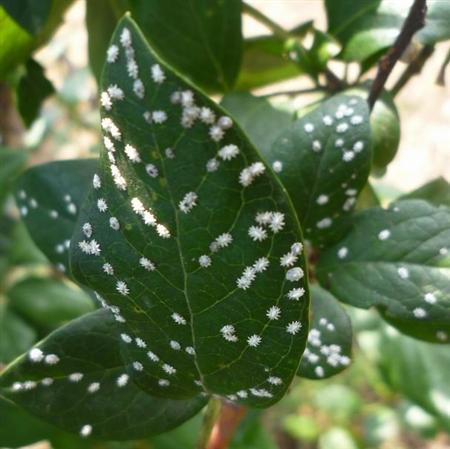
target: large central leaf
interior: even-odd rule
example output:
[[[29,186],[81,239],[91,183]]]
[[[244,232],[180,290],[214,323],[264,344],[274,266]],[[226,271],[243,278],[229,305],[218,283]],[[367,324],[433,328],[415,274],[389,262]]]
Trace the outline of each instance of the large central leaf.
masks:
[[[99,292],[116,315],[124,361],[131,366],[134,381],[153,395],[174,398],[190,398],[202,392],[219,394],[251,406],[265,407],[280,399],[295,374],[304,348],[308,325],[308,300],[305,263],[302,254],[301,231],[287,195],[242,132],[218,106],[182,79],[149,48],[132,20],[126,17],[120,23],[113,37],[102,82],[102,125],[106,150],[101,157],[100,166],[71,243],[72,270],[78,280]]]

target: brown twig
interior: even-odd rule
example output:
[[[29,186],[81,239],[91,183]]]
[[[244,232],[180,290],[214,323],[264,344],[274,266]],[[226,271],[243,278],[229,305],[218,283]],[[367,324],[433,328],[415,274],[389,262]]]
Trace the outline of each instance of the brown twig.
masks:
[[[210,433],[206,443],[201,449],[227,449],[230,442],[234,434],[246,412],[245,408],[225,401],[221,401],[220,409],[217,421],[215,423]]]
[[[390,92],[394,98],[397,95],[409,81],[413,76],[420,74],[426,62],[429,58],[434,52],[434,46],[429,45],[425,45],[420,51],[417,55],[408,65],[402,74],[393,87]]]
[[[22,121],[16,107],[12,89],[4,82],[0,82],[0,141],[1,143],[10,147],[21,147],[24,129]]]
[[[403,25],[402,29],[393,46],[384,57],[380,60],[376,77],[372,85],[368,100],[369,106],[372,111],[374,105],[382,90],[394,66],[408,46],[414,34],[425,25],[425,18],[427,9],[426,0],[415,0]]]

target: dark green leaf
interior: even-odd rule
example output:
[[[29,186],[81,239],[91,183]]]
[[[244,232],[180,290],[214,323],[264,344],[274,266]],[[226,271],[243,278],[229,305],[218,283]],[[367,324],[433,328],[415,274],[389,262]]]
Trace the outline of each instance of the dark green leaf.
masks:
[[[135,366],[133,380],[149,393],[174,398],[191,398],[203,391],[216,393],[255,407],[268,406],[282,397],[294,375],[305,344],[308,306],[304,259],[301,253],[301,232],[288,198],[278,181],[264,165],[244,134],[218,106],[174,73],[148,46],[133,21],[125,17],[114,34],[111,48],[118,52],[115,63],[108,64],[103,72],[102,121],[106,151],[102,152],[100,168],[93,181],[94,186],[84,207],[71,244],[71,267],[77,280],[99,292],[121,317],[118,326],[127,337],[121,343],[126,362]],[[290,253],[290,266],[280,264],[280,258]],[[291,290],[298,299],[304,294],[304,299],[296,301],[286,298]],[[130,338],[139,341],[138,345],[128,343]]]
[[[22,150],[17,149],[13,150],[0,146],[0,210],[3,210],[3,205],[6,198],[10,192],[14,182],[24,168],[27,156],[27,153]]]
[[[264,153],[283,183],[293,201],[306,236],[315,243],[322,244],[331,238],[337,232],[339,220],[351,211],[356,201],[356,197],[367,181],[371,162],[369,113],[366,101],[358,97],[351,97],[344,95],[338,95],[322,103],[311,112],[305,115],[279,136],[269,152]]]
[[[60,23],[64,12],[73,0],[52,0],[50,10],[46,17],[45,24],[38,21],[39,29],[36,35],[32,35],[25,29],[20,26],[6,11],[0,4],[0,79],[5,79],[9,74],[11,70],[28,59],[32,51],[47,41]],[[48,3],[44,0],[39,2],[28,0],[8,0],[8,4],[20,15],[22,10],[21,6],[25,3],[29,4],[34,9],[42,9],[41,3]]]
[[[6,293],[9,299],[9,304],[10,308],[35,325],[45,329],[50,329],[55,328],[83,314],[93,311],[94,307],[92,300],[86,294],[73,284],[66,284],[62,282],[48,278],[29,277],[13,285]]]
[[[394,203],[386,210],[379,208],[370,209],[361,212],[354,217],[352,230],[340,243],[323,254],[319,262],[317,273],[319,279],[339,300],[362,308],[377,307],[385,319],[405,333],[418,338],[436,342],[444,343],[449,339],[450,313],[450,257],[448,253],[450,238],[450,210],[444,207],[439,208],[419,199]]]
[[[20,26],[31,34],[36,34],[42,30],[48,18],[51,8],[52,0],[41,0],[37,2],[32,0],[0,0],[0,6],[4,8],[10,17],[12,17]]]
[[[235,82],[240,68],[242,53],[241,14],[241,0],[173,0],[169,1],[153,0],[130,0],[132,14],[138,22],[151,46],[171,65],[199,85],[207,89],[226,91],[231,89]]]
[[[445,179],[441,177],[431,181],[422,186],[415,190],[407,194],[402,196],[401,199],[422,199],[436,205],[444,205],[450,208],[450,185]]]
[[[335,375],[347,368],[351,362],[352,354],[352,328],[350,319],[343,308],[331,294],[317,285],[311,286],[311,306],[312,320],[309,332],[307,345],[298,372],[298,376],[313,379],[321,379],[330,377]]]
[[[32,59],[29,59],[26,64],[26,73],[20,80],[17,89],[17,98],[19,111],[26,126],[29,127],[38,115],[43,101],[49,96],[54,93],[54,88],[52,84],[45,76],[44,71],[41,65]]]
[[[416,34],[416,39],[418,40],[423,44],[428,45],[432,45],[438,42],[450,39],[450,4],[447,2],[439,0],[427,0],[428,9],[426,19],[426,26]]]
[[[373,168],[377,170],[385,168],[394,158],[398,149],[400,141],[400,118],[394,102],[391,96],[387,91],[383,91],[375,104],[370,116],[371,134],[371,139],[373,158]],[[369,88],[363,87],[357,87],[345,92],[354,95],[358,95],[363,98],[367,99],[369,92]]]
[[[101,73],[102,68],[105,62],[105,55],[112,35],[117,23],[117,16],[112,4],[114,0],[95,0],[86,2],[86,25],[88,33],[88,42],[89,64],[97,80],[100,81]]]
[[[21,179],[16,196],[17,203],[23,219],[35,243],[58,269],[64,272],[68,271],[68,249],[81,204],[85,197],[95,170],[99,161],[92,159],[74,160],[53,162],[33,167],[26,172]]]
[[[288,38],[284,38],[274,34],[253,37],[244,40],[243,47],[243,58],[242,65],[236,85],[236,90],[241,91],[250,90],[264,85],[282,81],[299,75],[304,73],[297,64],[288,58],[287,44]],[[289,37],[299,39],[304,38],[307,33],[312,27],[312,21],[308,21],[300,25],[289,31]]]
[[[282,104],[277,105],[266,98],[256,97],[248,93],[236,93],[227,94],[222,98],[221,105],[235,117],[240,125],[250,138],[255,147],[265,154],[269,151],[277,136],[291,124],[293,120],[293,113],[289,111],[287,105],[284,109]]]
[[[48,439],[55,430],[54,427],[32,416],[11,402],[5,399],[0,396],[0,447],[5,448],[15,448],[30,445],[39,441]]]
[[[9,362],[29,348],[36,341],[36,334],[34,330],[10,309],[6,303],[4,298],[0,296],[0,365]]]
[[[450,385],[448,381],[450,377],[450,354],[448,345],[439,346],[415,340],[400,334],[390,327],[383,332],[380,344],[380,366],[385,378],[396,392],[400,392],[438,418],[441,424],[450,432],[450,416],[449,412],[450,390]]]
[[[119,349],[114,331],[114,319],[109,311],[101,310],[82,317],[55,331],[41,343],[8,367],[0,376],[0,393],[35,415],[63,429],[86,436],[91,435],[96,438],[124,440],[139,438],[169,430],[175,427],[199,411],[205,403],[205,399],[199,397],[186,401],[176,401],[152,397],[140,390],[129,378],[127,373],[131,367],[125,366],[120,356]]]

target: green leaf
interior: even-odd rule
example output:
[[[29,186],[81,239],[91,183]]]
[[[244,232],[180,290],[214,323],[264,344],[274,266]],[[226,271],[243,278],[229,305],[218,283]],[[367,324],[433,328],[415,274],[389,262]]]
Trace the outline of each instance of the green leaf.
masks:
[[[206,89],[224,91],[230,90],[235,83],[240,67],[242,55],[241,0],[171,0],[170,2],[158,0],[130,0],[131,12],[138,22],[151,46],[170,64],[194,82]]]
[[[21,178],[16,195],[16,200],[23,219],[35,243],[56,267],[63,272],[68,272],[68,249],[80,208],[91,182],[92,177],[98,165],[98,161],[93,159],[72,160],[52,162],[30,168]]]
[[[16,314],[12,311],[6,303],[4,298],[0,296],[0,364],[8,363],[16,357],[28,349],[36,340],[36,332]]]
[[[17,89],[17,98],[19,111],[26,126],[29,127],[38,115],[42,104],[44,100],[55,92],[52,84],[45,76],[43,68],[41,65],[32,59],[29,59],[26,64],[26,73],[20,80]]]
[[[36,34],[42,30],[48,18],[51,8],[52,0],[41,0],[38,2],[31,0],[0,0],[0,5],[5,9],[9,16],[13,18],[22,28],[32,34]]]
[[[22,316],[26,318],[28,322],[45,329],[51,329],[60,326],[66,322],[76,318],[83,314],[90,312],[94,310],[94,305],[92,301],[84,292],[74,285],[47,278],[29,277],[13,285],[6,293],[9,299],[9,304],[11,308]]]
[[[117,16],[112,4],[114,0],[97,0],[86,2],[86,25],[88,33],[88,44],[89,64],[97,80],[100,81],[101,73],[102,68],[105,62],[105,55],[112,35],[117,23]]]
[[[450,207],[450,185],[444,178],[440,177],[433,180],[427,183],[415,190],[403,196],[399,199],[422,199],[427,201],[433,204],[438,206],[443,205]]]
[[[3,204],[11,189],[16,179],[24,168],[27,156],[27,153],[22,150],[17,149],[13,150],[0,146],[0,210],[3,210]]]
[[[45,9],[44,4],[48,1],[36,2],[32,2],[29,0],[3,0],[0,3],[0,79],[5,79],[9,74],[11,70],[28,59],[33,50],[37,48],[47,41],[60,23],[64,12],[72,2],[74,0],[53,0],[49,11],[46,18],[45,23],[40,23],[43,19],[43,15],[33,24],[33,19],[29,19],[30,26],[37,26],[36,34],[31,34],[19,24],[8,13],[4,6],[5,2],[20,16],[23,12],[27,13],[26,5],[29,4],[32,9],[36,10]]]
[[[307,238],[320,245],[333,238],[339,228],[340,219],[352,211],[357,196],[367,181],[371,161],[369,112],[366,101],[358,97],[351,97],[344,95],[338,95],[321,103],[311,112],[305,115],[279,136],[269,152],[264,152],[264,156],[271,163],[287,190],[293,202]]]
[[[349,316],[335,298],[328,292],[317,285],[311,286],[311,301],[312,321],[310,327],[307,346],[298,371],[298,376],[313,379],[322,379],[334,376],[342,371],[350,365],[352,356],[352,328]]]
[[[293,113],[286,107],[282,104],[277,104],[266,98],[256,97],[248,93],[243,93],[235,92],[224,95],[221,101],[221,106],[234,116],[240,125],[250,138],[255,147],[259,149],[263,154],[268,153],[277,136],[291,124],[293,120]]]
[[[127,372],[131,368],[123,364],[114,330],[114,319],[109,311],[101,310],[82,317],[55,331],[40,344],[18,359],[0,375],[0,393],[33,414],[65,430],[87,436],[91,435],[96,438],[122,440],[141,438],[149,435],[166,431],[177,426],[199,411],[207,400],[199,397],[186,401],[176,401],[152,397],[140,390],[129,378]]]
[[[398,149],[400,141],[400,117],[392,97],[387,91],[383,91],[375,104],[370,116],[371,134],[371,141],[373,157],[373,168],[376,170],[384,169],[394,159]],[[362,86],[345,91],[347,94],[358,95],[363,98],[367,99],[369,92],[369,87]]]
[[[284,38],[277,35],[272,34],[252,37],[244,40],[243,45],[243,56],[242,65],[235,88],[236,90],[241,91],[249,90],[269,84],[289,79],[304,73],[298,65],[288,57],[287,42],[290,38]],[[309,21],[299,25],[293,29],[289,31],[289,37],[299,39],[303,39],[307,33],[311,30],[313,22]]]
[[[400,392],[430,413],[438,418],[441,424],[450,432],[450,418],[448,406],[450,399],[450,388],[448,380],[450,376],[450,355],[448,345],[439,346],[415,340],[400,334],[393,329],[389,327],[382,334],[380,345],[381,350],[379,363],[384,377],[396,392]]]
[[[418,338],[440,343],[446,343],[449,337],[450,311],[450,258],[448,254],[448,247],[450,239],[450,210],[444,207],[439,208],[419,199],[394,203],[387,209],[375,208],[362,211],[354,217],[352,230],[340,243],[322,254],[317,269],[317,275],[321,283],[329,289],[339,300],[361,308],[377,307],[384,318],[405,333]]]
[[[363,61],[391,46],[397,37],[414,0],[407,0],[400,2],[388,0],[361,0],[356,2],[352,0],[325,0],[328,22],[328,32],[335,36],[344,46],[341,56],[346,61]],[[414,39],[423,44],[430,45],[450,38],[450,5],[440,0],[427,0],[428,9],[425,27],[416,34]]]
[[[288,198],[278,181],[264,165],[246,137],[223,110],[171,70],[148,46],[133,21],[126,17],[119,25],[111,41],[117,62],[108,64],[103,71],[102,120],[106,150],[102,152],[99,172],[93,178],[93,188],[83,209],[71,244],[71,267],[77,280],[99,292],[118,315],[120,332],[127,335],[121,343],[125,361],[135,366],[133,380],[151,394],[174,398],[191,398],[204,391],[221,395],[254,407],[266,407],[282,398],[294,375],[305,345],[308,308],[305,260],[301,253],[301,231]],[[281,266],[280,257],[290,253],[290,266]],[[292,295],[302,300],[289,300],[287,294]],[[130,338],[140,344],[129,344]],[[134,80],[137,71],[141,77]]]

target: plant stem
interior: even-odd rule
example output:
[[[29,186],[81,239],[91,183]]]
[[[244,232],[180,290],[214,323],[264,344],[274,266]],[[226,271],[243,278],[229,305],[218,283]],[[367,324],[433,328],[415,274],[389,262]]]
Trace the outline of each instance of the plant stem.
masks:
[[[0,142],[4,145],[12,147],[20,147],[22,143],[24,129],[22,121],[15,105],[14,96],[11,88],[6,83],[0,82]]]
[[[246,412],[245,408],[231,403],[222,401],[217,398],[212,398],[208,404],[203,423],[202,432],[199,441],[198,449],[227,449],[230,442],[238,426]]]
[[[413,77],[421,72],[425,63],[434,52],[434,47],[430,45],[425,45],[420,51],[417,55],[408,65],[405,70],[395,84],[391,90],[392,97],[395,97],[403,88],[409,81]]]
[[[259,11],[259,10],[244,2],[243,1],[242,6],[243,12],[252,17],[256,20],[264,25],[274,33],[274,34],[283,38],[290,38],[289,32],[275,22],[271,19]]]
[[[375,79],[372,85],[368,100],[369,106],[372,111],[374,105],[382,90],[394,66],[410,43],[414,34],[424,26],[426,13],[427,9],[426,0],[415,0],[403,25],[402,29],[393,46],[388,52],[380,61],[378,65],[378,71]]]

